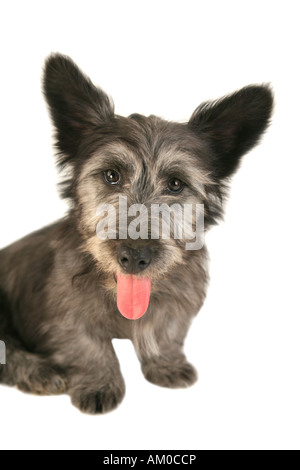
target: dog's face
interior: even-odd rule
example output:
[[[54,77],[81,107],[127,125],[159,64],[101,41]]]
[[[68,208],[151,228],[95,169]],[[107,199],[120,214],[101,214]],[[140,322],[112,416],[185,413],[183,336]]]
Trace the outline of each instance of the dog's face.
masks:
[[[108,142],[101,143],[101,131],[99,131],[99,144],[79,170],[75,186],[76,196],[76,204],[81,233],[86,238],[86,246],[104,271],[111,274],[131,273],[143,277],[151,277],[152,281],[159,280],[167,275],[170,270],[188,261],[188,251],[184,249],[186,241],[184,235],[176,240],[171,226],[170,238],[162,238],[161,232],[156,238],[152,236],[154,222],[153,207],[165,204],[167,208],[179,203],[182,208],[184,204],[204,203],[206,185],[211,184],[207,170],[196,155],[200,152],[205,153],[205,149],[201,150],[201,143],[188,128],[179,124],[171,124],[154,117],[147,118],[135,115],[128,118],[116,118],[113,128],[103,130],[111,134]],[[111,216],[116,219],[115,228],[116,232],[114,238],[101,239],[96,229],[99,222],[99,208],[101,204],[108,204],[115,208]],[[127,233],[123,239],[120,231],[120,216],[125,212],[120,203],[122,199],[126,204],[127,219],[126,223]],[[141,235],[137,239],[130,236],[130,224],[134,224],[137,205],[142,205],[142,210],[138,212],[137,231]]]
[[[188,123],[183,124],[166,122],[154,116],[146,117],[136,114],[126,118],[115,115],[112,102],[102,90],[94,86],[69,58],[57,54],[50,57],[46,63],[44,85],[45,93],[57,133],[58,163],[70,170],[71,176],[65,187],[64,194],[71,199],[78,229],[82,237],[84,249],[92,255],[100,270],[107,275],[107,288],[115,288],[115,278],[122,287],[124,281],[128,290],[128,278],[139,284],[138,288],[148,290],[150,281],[154,283],[168,276],[170,272],[188,264],[194,252],[185,248],[191,234],[174,237],[174,225],[167,239],[160,232],[154,235],[152,228],[154,217],[151,208],[165,203],[166,207],[204,204],[205,229],[215,222],[222,214],[221,200],[227,180],[237,168],[242,155],[254,146],[267,126],[272,108],[272,94],[267,86],[248,86],[234,94],[212,103],[206,103],[197,108]],[[108,238],[100,237],[97,228],[103,215],[99,209],[105,204],[114,209],[105,211],[107,219],[113,229],[113,235]],[[139,237],[129,235],[131,223]],[[134,222],[133,216],[138,214],[139,219]],[[195,216],[191,227],[195,229]],[[126,211],[123,205],[126,199]]]

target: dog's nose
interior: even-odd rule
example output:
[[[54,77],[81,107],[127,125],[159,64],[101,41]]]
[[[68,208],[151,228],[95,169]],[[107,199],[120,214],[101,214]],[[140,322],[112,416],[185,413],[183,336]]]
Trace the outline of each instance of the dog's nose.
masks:
[[[150,265],[152,258],[152,250],[148,247],[142,247],[139,249],[134,249],[128,246],[122,245],[118,250],[118,261],[121,266],[126,273],[134,274],[144,270]]]

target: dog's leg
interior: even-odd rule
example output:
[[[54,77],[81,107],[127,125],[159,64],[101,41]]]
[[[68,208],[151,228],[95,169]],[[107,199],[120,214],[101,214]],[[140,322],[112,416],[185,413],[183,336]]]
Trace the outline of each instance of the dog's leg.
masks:
[[[0,364],[0,383],[12,386],[17,386],[20,390],[41,395],[50,395],[64,393],[66,389],[65,378],[61,375],[61,371],[52,366],[50,362],[38,354],[34,354],[27,351],[20,342],[8,321],[9,315],[9,311],[4,294],[0,291],[0,338],[3,351],[4,364]]]
[[[187,360],[183,352],[183,343],[187,330],[187,326],[183,323],[170,320],[164,324],[161,324],[159,328],[154,328],[150,322],[145,325],[136,327],[136,333],[133,338],[134,345],[141,363],[143,373],[146,379],[152,383],[160,386],[172,388],[184,388],[193,385],[197,379],[197,373],[195,369]]]
[[[165,351],[159,356],[150,358],[148,357],[143,359],[142,364],[142,370],[145,377],[148,381],[156,385],[171,388],[185,388],[194,384],[197,379],[197,373],[194,367],[186,359],[185,355],[182,353],[169,350],[170,351]]]
[[[13,343],[8,339],[6,344],[6,364],[0,365],[0,383],[12,386],[17,386],[22,391],[39,395],[52,395],[61,394],[66,391],[66,384],[63,375],[43,358],[37,355],[30,353]]]
[[[6,358],[5,363],[0,365],[0,383],[12,386],[16,386],[22,391],[42,395],[54,395],[64,393],[66,389],[66,383],[61,371],[52,366],[47,360],[37,354],[33,354],[25,350],[18,341],[10,336],[7,336],[1,332],[4,339],[5,353]]]
[[[73,346],[70,348],[70,341],[67,348],[65,343],[54,355],[54,359],[57,363],[61,363],[68,377],[68,393],[71,397],[72,403],[83,412],[92,414],[108,412],[116,408],[123,398],[125,393],[125,386],[123,378],[121,374],[119,363],[110,340],[102,338],[101,342],[90,338],[83,334],[81,338],[76,340],[72,341]]]

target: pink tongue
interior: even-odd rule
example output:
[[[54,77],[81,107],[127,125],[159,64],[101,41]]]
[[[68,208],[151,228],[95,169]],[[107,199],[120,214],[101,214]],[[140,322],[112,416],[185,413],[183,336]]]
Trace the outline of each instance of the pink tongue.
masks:
[[[135,320],[143,316],[146,312],[149,304],[151,288],[151,282],[150,278],[139,278],[132,275],[117,275],[117,305],[121,314],[128,319]]]

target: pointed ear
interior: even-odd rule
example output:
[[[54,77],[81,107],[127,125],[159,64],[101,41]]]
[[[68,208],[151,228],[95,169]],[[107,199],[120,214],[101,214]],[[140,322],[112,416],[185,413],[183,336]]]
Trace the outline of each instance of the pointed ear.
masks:
[[[258,143],[259,139],[268,126],[273,106],[273,96],[269,86],[262,86],[252,85],[243,88],[235,93],[214,102],[203,103],[196,109],[187,125],[202,139],[206,140],[211,150],[211,170],[216,179],[221,179],[231,176],[238,166],[241,156],[250,150]]]
[[[105,122],[112,119],[114,115],[114,109],[113,104],[107,95],[99,88],[95,87],[89,78],[84,75],[73,61],[69,57],[59,54],[53,54],[46,60],[44,72],[44,92],[50,111],[53,123],[56,129],[57,147],[59,151],[65,158],[60,160],[62,164],[66,163],[74,156],[82,138],[90,133]]]

